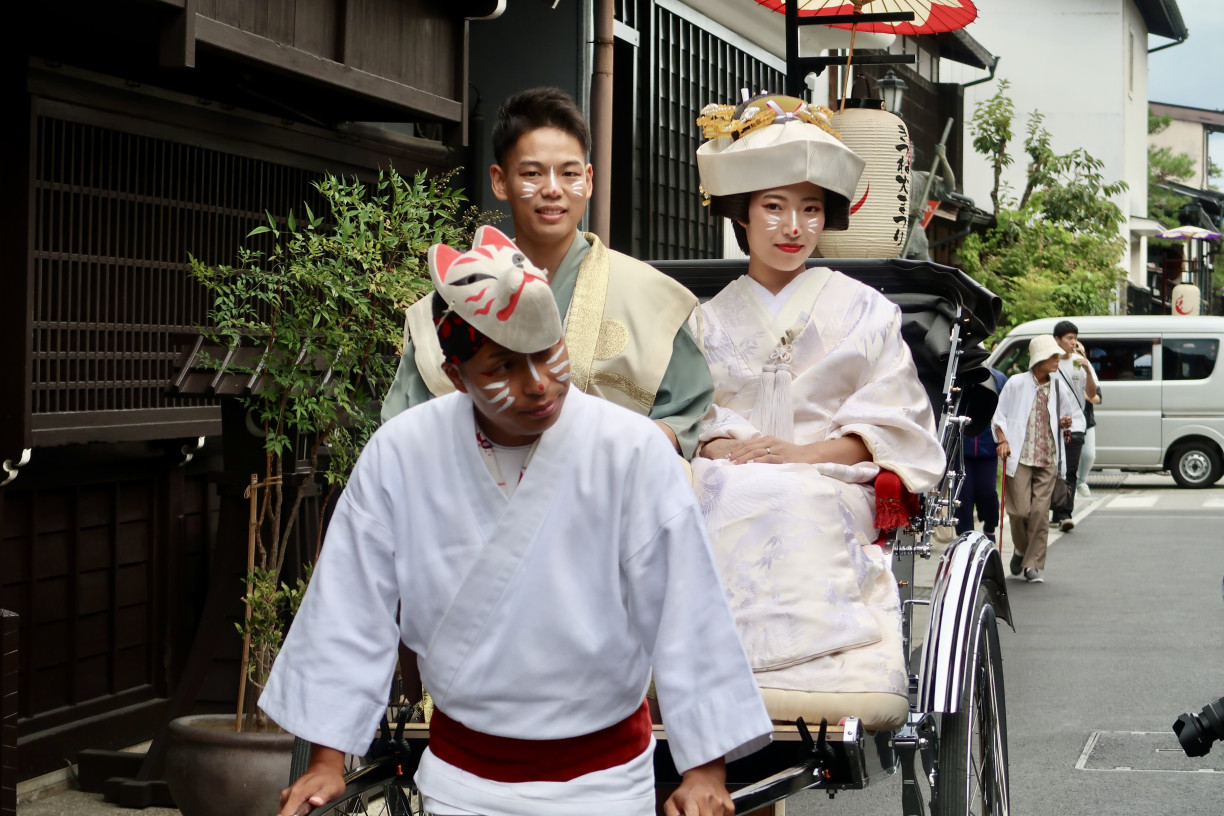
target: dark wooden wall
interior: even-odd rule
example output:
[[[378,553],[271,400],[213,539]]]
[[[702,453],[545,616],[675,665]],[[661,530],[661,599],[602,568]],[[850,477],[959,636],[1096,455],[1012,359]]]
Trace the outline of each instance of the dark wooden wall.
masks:
[[[320,204],[309,182],[328,172],[371,179],[382,169],[442,171],[463,163],[466,79],[466,4],[422,0],[147,0],[106,4],[67,0],[31,6],[23,40],[0,56],[0,89],[9,125],[0,132],[0,337],[7,358],[0,370],[0,461],[15,463],[31,448],[31,459],[0,492],[0,607],[18,612],[16,693],[4,684],[5,704],[17,702],[18,779],[65,767],[81,748],[121,748],[151,738],[182,678],[215,555],[218,493],[220,410],[215,401],[167,398],[164,391],[182,340],[207,320],[208,302],[188,276],[188,254],[210,263],[233,263],[246,234],[267,217]],[[234,636],[232,667],[224,654],[194,698],[202,711],[226,705],[236,694],[239,639]],[[303,525],[297,546],[313,550],[317,521]],[[200,436],[209,440],[191,463],[179,465]],[[6,750],[0,767],[8,784],[12,754]],[[401,122],[395,133],[370,122]],[[234,579],[235,614],[241,587]]]
[[[250,33],[332,60],[343,62],[342,39],[347,3],[339,3],[334,0],[267,0],[263,2],[249,2],[242,0],[199,0],[195,4],[195,13]],[[367,4],[358,2],[351,5],[360,8]]]
[[[180,468],[181,452],[172,445],[99,445],[62,447],[41,452],[0,495],[0,592],[5,607],[19,613],[18,710],[21,748],[18,765],[21,778],[63,767],[79,747],[119,748],[146,739],[159,716],[192,638],[206,578],[217,501],[206,472],[214,464],[203,458]]]
[[[455,98],[456,77],[463,72],[458,53],[455,14],[440,3],[429,0],[263,0],[198,0],[194,9],[198,15],[302,51],[448,98]]]
[[[15,816],[16,810],[18,716],[17,709],[19,676],[18,671],[18,619],[15,612],[0,608],[0,816]]]
[[[0,297],[28,305],[13,316],[24,330],[14,337],[14,364],[1,378],[7,391],[0,455],[12,458],[24,448],[87,442],[188,438],[216,435],[221,427],[214,402],[167,397],[163,391],[183,339],[207,320],[208,300],[189,275],[190,255],[210,264],[234,263],[247,234],[271,213],[279,218],[308,204],[318,213],[325,208],[310,183],[326,172],[369,177],[392,165],[404,173],[448,167],[452,153],[440,146],[430,149],[365,139],[360,142],[301,125],[289,127],[263,117],[224,112],[181,98],[152,97],[78,71],[33,69],[29,77],[27,154],[0,157],[28,190],[29,249],[0,275]]]

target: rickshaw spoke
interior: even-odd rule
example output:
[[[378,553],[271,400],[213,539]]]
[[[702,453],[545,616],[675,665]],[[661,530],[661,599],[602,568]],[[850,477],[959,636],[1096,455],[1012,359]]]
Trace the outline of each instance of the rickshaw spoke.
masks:
[[[959,712],[942,716],[940,732],[937,781],[938,789],[934,798],[933,811],[936,816],[1007,816],[1009,804],[1006,751],[1005,713],[1002,690],[1001,660],[992,603],[994,590],[984,584],[975,611],[978,626],[965,658],[965,674]]]

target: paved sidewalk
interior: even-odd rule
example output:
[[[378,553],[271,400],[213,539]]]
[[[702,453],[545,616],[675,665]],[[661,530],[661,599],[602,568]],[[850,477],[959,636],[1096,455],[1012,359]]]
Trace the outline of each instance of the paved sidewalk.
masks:
[[[32,801],[23,801],[19,798],[17,809],[18,816],[91,816],[98,813],[112,813],[116,816],[125,812],[137,816],[179,816],[180,812],[174,809],[152,807],[141,810],[128,810],[113,804],[104,802],[101,794],[90,794],[74,789],[65,789]]]

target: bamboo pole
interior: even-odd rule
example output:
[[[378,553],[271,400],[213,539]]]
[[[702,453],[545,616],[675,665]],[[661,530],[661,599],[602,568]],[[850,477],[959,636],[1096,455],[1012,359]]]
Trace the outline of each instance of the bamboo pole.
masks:
[[[258,523],[257,514],[257,499],[259,484],[258,475],[252,473],[250,483],[244,494],[249,500],[250,511],[249,516],[246,597],[244,616],[244,632],[235,727],[235,732],[241,732],[246,688],[248,680],[250,648],[250,634],[249,627],[251,616],[250,598],[253,588],[251,577],[253,571]]]
[[[857,31],[857,22],[851,25],[851,36],[843,79],[839,112],[844,112],[852,60],[855,44],[855,39]],[[862,7],[874,0],[851,0],[854,14],[863,14]]]
[[[844,112],[851,68],[852,57],[854,50],[855,37],[857,29],[857,23],[851,27],[851,37],[843,79],[840,103],[839,112]],[[858,13],[862,7],[856,7],[855,12]]]

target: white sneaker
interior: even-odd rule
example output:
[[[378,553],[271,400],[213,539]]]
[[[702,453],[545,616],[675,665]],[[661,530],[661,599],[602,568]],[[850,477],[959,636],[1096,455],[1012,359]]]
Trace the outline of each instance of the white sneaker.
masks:
[[[1089,486],[1085,483],[1080,483],[1077,487],[1076,491],[1078,496],[1086,498],[1091,496],[1091,492]]]

